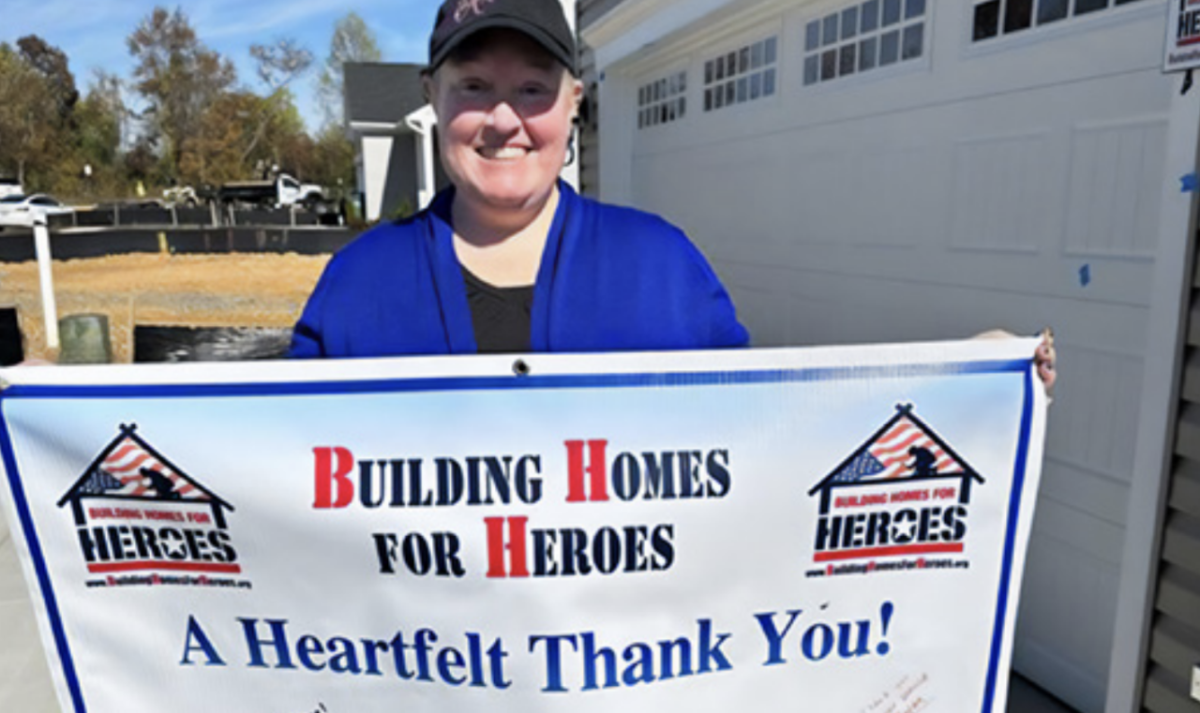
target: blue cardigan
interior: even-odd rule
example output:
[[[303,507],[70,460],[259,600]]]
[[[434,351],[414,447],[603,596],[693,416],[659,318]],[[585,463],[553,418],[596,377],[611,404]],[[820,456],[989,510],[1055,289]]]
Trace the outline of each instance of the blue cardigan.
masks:
[[[577,195],[567,184],[559,182],[560,198],[536,279],[531,318],[531,349],[535,352],[579,352],[694,349],[746,346],[750,337],[736,317],[732,302],[704,258],[680,230],[656,216],[631,209],[606,205]],[[462,273],[454,251],[450,218],[452,188],[438,195],[428,209],[403,222],[382,225],[363,234],[332,257],[295,328],[290,351],[292,357],[359,357],[477,353],[477,348]]]

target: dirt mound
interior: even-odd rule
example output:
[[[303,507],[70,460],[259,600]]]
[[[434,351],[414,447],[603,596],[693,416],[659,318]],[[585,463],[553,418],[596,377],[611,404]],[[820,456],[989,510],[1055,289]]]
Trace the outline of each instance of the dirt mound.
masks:
[[[52,268],[59,318],[76,314],[104,314],[109,321],[114,363],[132,362],[134,325],[138,326],[221,327],[290,327],[297,319],[329,257],[286,254],[171,255],[163,254],[133,254],[54,262]],[[16,307],[27,358],[53,359],[55,355],[46,346],[36,262],[0,264],[0,307]]]

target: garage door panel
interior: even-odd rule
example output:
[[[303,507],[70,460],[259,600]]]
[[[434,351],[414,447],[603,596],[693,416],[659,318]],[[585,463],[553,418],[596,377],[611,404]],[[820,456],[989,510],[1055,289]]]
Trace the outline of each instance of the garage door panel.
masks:
[[[1072,130],[1068,221],[1065,245],[1070,254],[1099,256],[1110,255],[1151,259],[1157,246],[1159,202],[1166,156],[1167,122],[1164,117],[1143,119],[1096,127],[1080,126]]]
[[[1123,542],[1124,528],[1099,518],[1077,507],[1077,502],[1064,502],[1049,494],[1039,494],[1033,530],[1036,537],[1052,539],[1061,545],[1070,547],[1072,551],[1080,555],[1085,555],[1096,562],[1119,568]]]
[[[1052,497],[1059,502],[1074,504],[1080,509],[1117,527],[1124,527],[1127,519],[1127,508],[1130,486],[1126,481],[1092,470],[1082,468],[1052,455],[1044,462],[1040,491],[1042,495]]]
[[[1026,135],[964,140],[955,145],[952,212],[953,222],[950,238],[953,247],[1035,252],[1044,246],[1052,228],[1052,197],[1049,190],[1051,165],[1048,149],[1050,138],[1046,131]]]
[[[1025,675],[1028,670],[1039,683],[1047,677],[1056,694],[1085,711],[1100,711],[1103,707],[1103,696],[1095,697],[1095,687],[1106,678],[1116,601],[1115,592],[1119,569],[1068,544],[1045,536],[1031,546],[1017,624],[1017,642],[1014,649],[1014,667]],[[1057,594],[1052,597],[1036,595],[1050,584]]]

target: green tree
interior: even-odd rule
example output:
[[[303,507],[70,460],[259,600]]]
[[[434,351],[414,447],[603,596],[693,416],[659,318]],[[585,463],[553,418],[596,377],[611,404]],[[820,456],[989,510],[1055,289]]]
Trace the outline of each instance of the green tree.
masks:
[[[58,109],[52,89],[45,76],[31,66],[8,44],[0,42],[0,136],[5,137],[0,143],[0,170],[15,172],[16,178],[28,188],[48,188],[46,174],[53,163],[50,157],[55,151],[59,125]]]
[[[80,96],[77,90],[74,77],[69,68],[69,62],[65,53],[60,49],[51,45],[37,35],[28,35],[17,40],[17,45],[26,64],[44,78],[55,105],[57,119],[62,124],[70,121],[72,111]]]
[[[303,119],[290,91],[286,91],[282,94],[268,98],[266,110],[270,113],[266,131],[266,140],[260,143],[260,152],[256,157],[267,163],[280,166],[302,178],[307,176],[311,140],[307,134]]]
[[[119,156],[121,139],[121,130],[125,108],[120,93],[118,78],[99,71],[87,95],[75,108],[76,137],[81,158],[89,164],[109,166],[115,165]]]
[[[75,164],[88,167],[90,174],[84,176],[82,188],[90,199],[98,195],[114,196],[119,192],[122,179],[120,170],[122,127],[126,110],[122,97],[120,80],[116,76],[97,70],[87,95],[75,106],[74,117],[76,149]]]
[[[205,114],[197,130],[183,141],[179,177],[184,184],[199,185],[216,185],[235,180],[244,180],[251,171],[244,158],[244,148],[249,124],[261,109],[262,98],[248,92],[228,92],[219,97]]]
[[[338,190],[343,193],[355,184],[355,148],[341,127],[331,124],[321,130],[313,145],[312,154],[312,165],[309,176],[310,180]]]
[[[312,162],[312,141],[305,132],[303,121],[290,93],[285,89],[270,97],[263,97],[248,91],[225,93],[207,112],[197,132],[185,140],[180,167],[180,178],[184,183],[201,184],[214,184],[261,175],[275,165],[302,177],[306,175]]]
[[[157,6],[127,39],[128,52],[138,61],[133,73],[134,87],[150,104],[146,117],[166,143],[164,154],[169,170],[177,177],[185,140],[196,133],[207,111],[236,80],[236,73],[230,62],[201,43],[182,10],[177,8],[173,13]]]
[[[340,123],[344,122],[344,65],[349,62],[379,62],[382,58],[375,36],[360,16],[351,11],[336,23],[331,40],[329,54],[318,77],[317,93],[323,109],[326,124]]]
[[[156,172],[159,159],[153,147],[153,139],[144,135],[137,142],[124,156],[124,171],[130,181],[140,181],[144,182],[151,179]]]

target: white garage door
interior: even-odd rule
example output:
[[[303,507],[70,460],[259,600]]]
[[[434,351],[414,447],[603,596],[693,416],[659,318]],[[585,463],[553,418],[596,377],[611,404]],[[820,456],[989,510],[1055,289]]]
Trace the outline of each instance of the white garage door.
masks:
[[[966,336],[993,326],[1031,335],[1047,324],[1056,327],[1063,377],[1051,415],[1048,454],[1018,628],[1015,667],[1085,713],[1103,710],[1117,600],[1163,181],[1169,106],[1179,78],[1161,75],[1165,4],[1159,0],[1044,0],[1040,2],[943,0],[859,0],[852,2],[793,3],[748,22],[749,13],[772,3],[742,3],[742,11],[713,16],[607,72],[607,97],[622,96],[632,156],[628,199],[682,225],[714,261],[759,346],[931,339]]]

